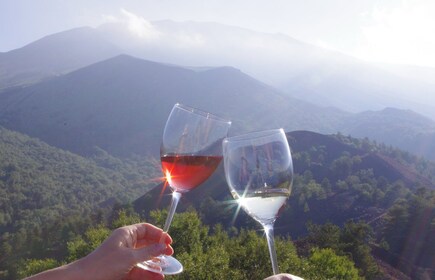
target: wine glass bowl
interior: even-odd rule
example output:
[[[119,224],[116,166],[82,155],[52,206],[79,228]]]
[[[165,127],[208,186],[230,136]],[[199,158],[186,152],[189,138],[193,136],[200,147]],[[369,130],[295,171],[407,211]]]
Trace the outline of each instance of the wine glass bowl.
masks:
[[[206,180],[214,171],[222,160],[222,141],[228,133],[231,122],[210,113],[194,108],[177,103],[174,107],[170,115],[164,130],[163,139],[160,151],[162,167],[162,170],[169,185],[174,191],[184,193],[198,186]]]
[[[265,229],[271,257],[274,274],[278,274],[278,268],[274,246],[273,235],[273,225],[280,211],[285,204],[291,192],[293,177],[293,166],[290,149],[285,133],[282,129],[270,130],[250,133],[244,135],[227,138],[223,141],[223,149],[225,176],[231,193],[233,197],[245,212],[260,223]]]

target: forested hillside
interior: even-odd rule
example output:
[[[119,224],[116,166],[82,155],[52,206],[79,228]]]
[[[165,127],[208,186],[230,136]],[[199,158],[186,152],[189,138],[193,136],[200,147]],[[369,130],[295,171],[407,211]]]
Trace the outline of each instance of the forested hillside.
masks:
[[[278,254],[282,269],[312,279],[327,279],[321,275],[339,275],[340,271],[350,273],[342,279],[430,279],[434,273],[431,257],[435,249],[435,217],[434,164],[396,149],[364,139],[360,140],[341,135],[328,136],[306,131],[288,132],[296,173],[291,197],[276,223],[276,233],[278,237]],[[163,193],[159,183],[158,162],[139,158],[117,159],[97,147],[88,159],[52,147],[38,140],[1,128],[0,139],[1,240],[0,279],[15,279],[81,256],[94,248],[109,234],[110,229],[127,223],[148,220],[161,225],[167,213],[152,211],[166,208],[169,203],[168,189]],[[219,275],[219,271],[231,279],[258,279],[270,273],[265,240],[258,231],[259,226],[241,210],[236,216],[236,205],[230,196],[221,166],[204,185],[184,196],[178,210],[191,212],[176,217],[171,231],[177,255],[186,265],[186,271],[179,279],[207,279],[205,275]],[[147,188],[157,187],[137,200]],[[253,269],[254,261],[263,264]],[[321,274],[309,274],[313,269]],[[235,251],[228,248],[240,248]]]
[[[0,262],[0,270],[4,269],[6,264],[14,263],[18,258],[36,253],[41,249],[42,244],[36,244],[40,241],[32,240],[39,249],[27,247],[27,240],[36,234],[47,231],[47,226],[74,216],[84,218],[95,215],[96,211],[104,212],[111,209],[115,203],[126,203],[146,192],[148,188],[153,186],[152,179],[158,174],[152,161],[137,158],[133,160],[126,159],[122,161],[112,157],[97,147],[92,157],[86,158],[52,147],[36,139],[0,127],[0,248],[1,253]]]

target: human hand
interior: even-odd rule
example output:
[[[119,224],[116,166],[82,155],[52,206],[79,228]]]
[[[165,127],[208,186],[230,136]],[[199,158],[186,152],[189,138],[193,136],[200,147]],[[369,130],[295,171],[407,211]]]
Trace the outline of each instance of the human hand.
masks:
[[[174,251],[170,245],[172,241],[171,237],[161,229],[149,224],[143,223],[122,227],[117,229],[95,250],[87,256],[72,263],[66,265],[42,272],[36,275],[26,278],[26,280],[55,280],[59,279],[68,280],[74,280],[78,279],[85,280],[162,280],[164,275],[147,271],[137,267],[136,264],[153,258],[162,254],[168,255],[172,255]]]
[[[263,280],[302,280],[304,279],[297,276],[289,274],[281,273],[283,274],[274,275],[269,277]]]
[[[161,229],[149,224],[136,224],[116,229],[94,252],[79,261],[79,265],[88,275],[80,279],[90,277],[96,280],[121,280],[151,279],[159,280],[164,278],[163,275],[144,270],[135,266],[139,262],[145,261],[162,254],[168,255],[172,255],[174,251],[170,245],[172,241],[171,237]]]

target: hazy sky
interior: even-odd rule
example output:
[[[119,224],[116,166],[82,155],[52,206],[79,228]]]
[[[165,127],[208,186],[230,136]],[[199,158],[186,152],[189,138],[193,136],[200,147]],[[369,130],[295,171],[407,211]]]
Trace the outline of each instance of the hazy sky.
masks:
[[[0,52],[8,51],[22,46],[46,35],[80,26],[96,26],[110,19],[125,17],[127,12],[150,21],[164,19],[179,21],[193,20],[198,21],[209,21],[238,26],[269,33],[282,33],[303,41],[343,52],[366,60],[384,62],[422,65],[435,67],[435,0],[284,0],[126,0],[122,1],[108,0],[0,0]]]

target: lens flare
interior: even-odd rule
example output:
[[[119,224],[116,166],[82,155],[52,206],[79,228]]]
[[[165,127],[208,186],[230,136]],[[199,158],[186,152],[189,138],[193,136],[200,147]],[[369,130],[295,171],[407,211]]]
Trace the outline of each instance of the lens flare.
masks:
[[[172,178],[171,174],[169,170],[166,170],[165,175],[166,181],[170,186],[172,183]]]

